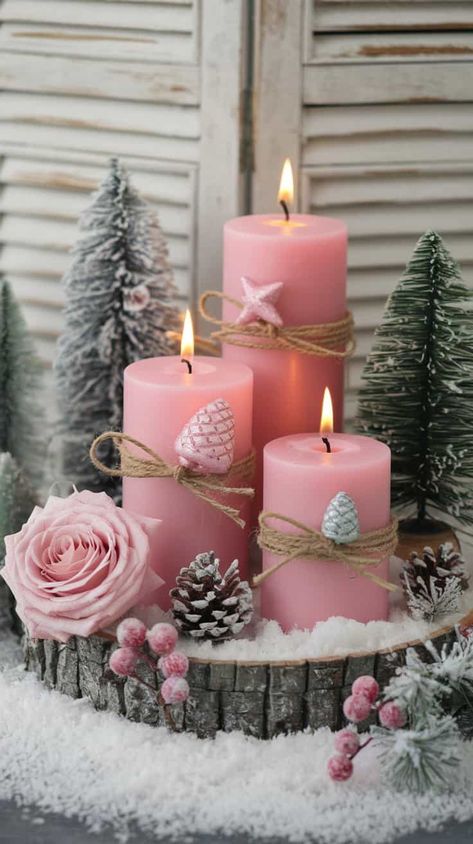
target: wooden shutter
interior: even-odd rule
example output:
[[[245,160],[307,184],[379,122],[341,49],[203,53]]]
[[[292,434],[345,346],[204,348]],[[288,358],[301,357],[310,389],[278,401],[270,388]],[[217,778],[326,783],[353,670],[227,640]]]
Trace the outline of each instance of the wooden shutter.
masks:
[[[239,111],[243,12],[239,0],[65,0],[4,0],[0,5],[0,204],[0,271],[13,283],[46,365],[53,361],[56,339],[62,324],[62,293],[60,280],[70,260],[69,251],[77,236],[77,219],[103,175],[109,157],[117,154],[129,168],[135,185],[156,208],[168,242],[182,303],[195,302],[201,277],[206,285],[219,284],[221,228],[225,219],[239,212]]]
[[[257,103],[270,120],[257,128],[255,156],[255,209],[274,208],[274,193],[282,158],[289,153],[295,159],[299,175],[299,209],[344,218],[350,229],[348,297],[357,323],[358,348],[347,370],[347,418],[353,415],[362,367],[386,299],[408,259],[419,235],[430,226],[438,230],[462,265],[466,280],[471,276],[473,260],[472,236],[473,156],[473,3],[444,0],[310,0],[285,3],[279,0],[262,0],[259,7],[259,69],[257,79]],[[283,84],[285,116],[277,106]]]

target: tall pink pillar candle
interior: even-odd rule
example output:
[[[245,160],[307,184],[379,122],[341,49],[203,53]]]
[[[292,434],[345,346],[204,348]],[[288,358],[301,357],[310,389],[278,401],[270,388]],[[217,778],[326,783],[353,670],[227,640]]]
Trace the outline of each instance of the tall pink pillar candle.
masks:
[[[176,438],[195,412],[218,398],[224,398],[231,406],[235,420],[235,439],[234,462],[247,456],[252,448],[252,406],[253,376],[251,370],[243,364],[210,357],[199,356],[194,358],[192,375],[188,373],[179,356],[142,359],[127,367],[124,376],[124,431],[157,452],[168,464],[177,465],[178,461],[174,448]],[[123,484],[123,501],[125,509],[163,520],[152,551],[152,566],[165,582],[156,599],[165,610],[169,607],[169,592],[181,567],[188,565],[198,553],[213,550],[221,560],[223,569],[235,558],[239,558],[243,578],[247,576],[248,529],[242,529],[228,517],[197,497],[172,478],[125,478]],[[234,496],[225,501],[241,509],[242,518],[248,523],[250,504],[246,497]]]
[[[333,322],[342,319],[346,313],[346,270],[347,230],[343,221],[331,218],[294,214],[287,223],[281,215],[256,215],[237,218],[226,223],[224,229],[224,264],[223,285],[224,293],[241,302],[242,296],[241,277],[246,276],[261,285],[277,282],[284,284],[276,306],[285,326]],[[225,360],[240,361],[253,369],[255,380],[253,437],[257,456],[257,510],[261,507],[263,447],[270,441],[284,435],[313,430],[318,421],[324,388],[329,386],[333,401],[335,430],[341,430],[343,420],[344,360],[327,357],[321,358],[290,351],[251,349],[225,344],[222,350]],[[235,306],[226,302],[223,309],[223,320],[234,321],[239,313]]]
[[[353,499],[358,511],[361,533],[385,527],[390,520],[390,450],[385,444],[367,437],[343,434],[327,434],[333,453],[327,453],[319,435],[302,434],[280,438],[267,445],[264,451],[264,509],[295,519],[313,529],[320,531],[326,507],[338,492],[345,492]],[[341,562],[293,560],[273,574],[262,585],[262,615],[267,618],[276,619],[285,631],[295,627],[312,629],[313,625],[335,615],[364,622],[386,619],[388,615],[388,591],[372,582],[369,578],[356,574]],[[388,580],[389,560],[383,560],[378,567],[369,570]],[[282,559],[265,551],[263,557],[263,571]],[[298,532],[289,525],[278,522],[274,526],[289,533]]]

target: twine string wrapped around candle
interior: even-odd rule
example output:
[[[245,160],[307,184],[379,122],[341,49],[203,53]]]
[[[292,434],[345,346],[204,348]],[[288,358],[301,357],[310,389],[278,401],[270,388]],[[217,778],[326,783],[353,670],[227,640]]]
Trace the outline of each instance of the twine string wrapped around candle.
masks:
[[[214,474],[200,475],[180,465],[170,465],[153,450],[130,435],[119,432],[108,431],[101,434],[92,443],[89,454],[90,458],[97,469],[110,477],[161,478],[172,478],[195,495],[231,519],[242,528],[246,525],[240,515],[239,510],[219,500],[215,495],[239,495],[249,497],[254,497],[254,489],[248,486],[233,486],[238,481],[249,483],[253,477],[255,460],[253,452],[240,460],[233,463],[229,472],[222,476]],[[120,467],[110,467],[103,463],[98,456],[98,449],[106,440],[111,440],[120,453]],[[131,444],[144,453],[146,457],[137,456],[130,451],[126,444]]]
[[[219,291],[208,290],[200,296],[199,309],[204,319],[220,327],[217,331],[212,332],[212,338],[221,342],[248,348],[276,349],[281,350],[293,350],[313,356],[322,357],[345,358],[352,354],[355,348],[355,343],[353,330],[354,324],[352,315],[349,311],[341,320],[323,324],[278,327],[263,321],[259,321],[241,325],[233,322],[226,322],[211,315],[206,308],[207,301],[211,298],[217,298],[229,302],[239,309],[243,307],[241,302]]]
[[[283,558],[272,566],[253,578],[253,586],[257,587],[278,570],[295,559],[314,561],[336,562],[345,564],[357,574],[365,576],[378,585],[390,591],[397,591],[397,586],[380,577],[368,569],[378,566],[382,560],[394,553],[397,543],[397,520],[393,517],[389,524],[382,528],[361,534],[355,541],[344,544],[338,544],[321,533],[296,520],[274,512],[264,511],[259,516],[260,531],[258,537],[258,545],[264,550]],[[289,533],[274,526],[275,521],[296,528],[297,533]]]

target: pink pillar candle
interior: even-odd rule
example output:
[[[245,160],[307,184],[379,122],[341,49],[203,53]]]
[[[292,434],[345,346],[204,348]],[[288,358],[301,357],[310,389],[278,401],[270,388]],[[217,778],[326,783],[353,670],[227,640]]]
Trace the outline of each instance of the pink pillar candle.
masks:
[[[224,229],[224,268],[223,285],[224,293],[240,301],[242,297],[241,277],[245,276],[262,285],[282,281],[283,287],[276,306],[285,326],[333,322],[342,319],[346,313],[346,267],[347,233],[345,224],[339,219],[293,214],[288,222],[280,215],[256,215],[237,218],[226,223]],[[343,415],[344,363],[341,359],[315,357],[291,351],[248,349],[226,344],[223,348],[224,359],[245,363],[253,370],[255,379],[253,439],[257,455],[257,510],[261,507],[263,447],[270,441],[284,435],[313,430],[318,423],[324,388],[329,386],[333,399],[335,430],[342,430]],[[239,312],[231,303],[224,303],[223,319],[234,322]]]
[[[390,521],[390,449],[384,444],[371,438],[345,434],[327,434],[333,453],[327,453],[320,434],[282,437],[268,444],[264,451],[264,509],[295,519],[313,529],[320,531],[325,510],[338,492],[345,492],[353,499],[358,511],[361,533],[385,527]],[[369,578],[356,574],[342,563],[325,561],[293,560],[273,574],[262,585],[262,615],[267,618],[276,619],[285,631],[295,627],[312,629],[313,625],[335,615],[365,622],[388,618],[388,591],[372,582]],[[388,578],[389,560],[383,560],[377,568],[369,569],[384,579]],[[263,551],[263,571],[282,559]],[[279,522],[274,526],[289,533],[298,531]]]
[[[246,457],[252,449],[252,408],[253,376],[251,370],[243,364],[210,357],[198,356],[193,359],[193,371],[190,375],[179,356],[142,359],[127,367],[124,376],[124,431],[155,451],[169,464],[178,465],[178,459],[174,447],[177,436],[196,411],[219,398],[227,400],[233,411],[235,422],[235,439],[234,462]],[[159,603],[166,610],[169,606],[168,590],[173,587],[179,570],[190,563],[198,553],[213,550],[221,560],[223,569],[235,558],[239,558],[242,577],[247,575],[248,529],[242,529],[228,517],[197,497],[172,478],[125,478],[123,484],[123,501],[125,509],[163,520],[152,553],[153,567],[166,582],[158,596]],[[233,496],[225,501],[241,510],[242,518],[248,523],[250,503],[244,496]]]

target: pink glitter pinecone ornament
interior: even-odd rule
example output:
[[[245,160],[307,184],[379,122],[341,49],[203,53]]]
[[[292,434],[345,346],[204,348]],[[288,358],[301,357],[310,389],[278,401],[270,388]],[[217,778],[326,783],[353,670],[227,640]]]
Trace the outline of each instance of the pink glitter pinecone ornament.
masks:
[[[329,758],[327,765],[329,774],[332,779],[336,781],[346,781],[352,776],[353,770],[353,764],[351,760],[348,756],[341,754],[336,754]]]
[[[175,449],[181,465],[199,474],[225,474],[233,464],[235,433],[235,427],[233,411],[229,403],[222,398],[218,398],[196,412],[182,430],[175,442]]]

